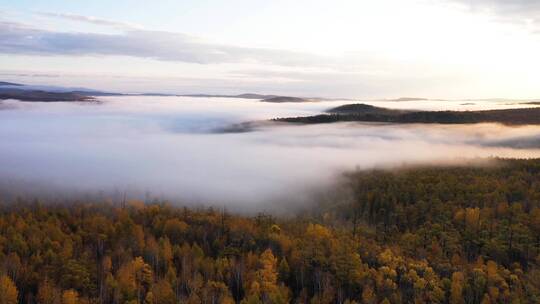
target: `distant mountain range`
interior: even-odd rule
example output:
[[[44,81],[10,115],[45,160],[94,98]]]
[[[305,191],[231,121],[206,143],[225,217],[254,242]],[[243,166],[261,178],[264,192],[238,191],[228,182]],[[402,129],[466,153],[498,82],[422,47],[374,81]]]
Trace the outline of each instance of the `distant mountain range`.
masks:
[[[15,99],[23,101],[37,101],[44,102],[67,101],[90,101],[95,99],[91,97],[79,94],[72,92],[50,92],[34,90],[1,89],[0,87],[0,99]]]
[[[226,95],[204,94],[194,94],[168,95],[171,96],[194,97],[199,97],[218,98],[235,98],[254,99],[258,99],[262,100],[271,98],[278,97],[277,95],[267,95],[251,93],[243,93],[245,94],[231,95]]]
[[[98,96],[121,95],[116,93],[110,93],[94,90],[82,88],[68,88],[52,86],[45,86],[27,85],[9,82],[0,81],[0,100],[10,99],[14,99],[23,101],[42,102],[73,101],[91,101],[95,100],[94,96]]]
[[[321,99],[316,98],[309,99],[296,97],[247,93],[235,95],[194,94],[176,94],[154,93],[135,93],[131,94],[108,92],[101,91],[83,88],[70,88],[51,86],[45,86],[27,85],[9,82],[0,81],[0,100],[5,99],[14,99],[24,101],[40,101],[44,102],[65,101],[89,101],[96,100],[95,97],[104,96],[168,96],[191,97],[224,98],[233,98],[254,99],[266,102],[282,103],[287,102],[307,102]]]
[[[0,86],[23,86],[20,84],[8,82],[0,81]]]
[[[427,98],[409,97],[402,97],[394,99],[390,99],[387,101],[423,101],[430,100]]]
[[[224,98],[232,98],[255,99],[260,100],[263,102],[279,103],[290,102],[296,103],[303,102],[308,102],[322,99],[318,98],[304,98],[287,96],[271,95],[266,95],[251,93],[243,93],[245,94],[233,95],[219,95],[197,94],[175,95],[171,95],[173,96],[196,97],[201,97]]]
[[[279,103],[284,103],[289,102],[298,103],[314,101],[312,99],[300,98],[296,97],[280,96],[275,96],[277,97],[272,97],[261,100],[264,102]]]

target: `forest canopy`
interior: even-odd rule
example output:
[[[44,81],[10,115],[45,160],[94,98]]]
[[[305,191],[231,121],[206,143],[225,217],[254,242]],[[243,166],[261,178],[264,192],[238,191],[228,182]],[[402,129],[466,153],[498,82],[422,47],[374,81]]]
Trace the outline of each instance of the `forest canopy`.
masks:
[[[472,111],[431,111],[399,110],[377,107],[365,104],[348,104],[327,110],[327,114],[322,114],[311,116],[289,117],[272,119],[273,121],[290,123],[313,124],[343,122],[372,122],[395,123],[458,124],[491,123],[499,123],[507,125],[535,125],[540,124],[540,108],[524,108]]]
[[[0,303],[251,303],[537,303],[540,299],[540,160],[498,160],[494,166],[449,166],[406,168],[395,170],[356,171],[347,173],[338,197],[313,205],[311,211],[287,218],[263,214],[249,216],[230,213],[223,209],[177,207],[165,202],[145,202],[75,201],[66,203],[19,200],[16,204],[3,204],[0,209]]]

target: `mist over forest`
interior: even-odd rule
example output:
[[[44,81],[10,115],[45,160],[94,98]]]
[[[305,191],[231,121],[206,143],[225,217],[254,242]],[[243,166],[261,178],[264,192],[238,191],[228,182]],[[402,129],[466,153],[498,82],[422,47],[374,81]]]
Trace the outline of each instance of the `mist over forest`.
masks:
[[[540,155],[540,126],[507,126],[496,124],[456,125],[409,125],[370,123],[341,123],[329,125],[294,126],[278,124],[263,124],[252,132],[240,133],[219,133],[214,130],[245,121],[263,121],[278,117],[317,115],[330,108],[351,101],[330,101],[274,104],[245,99],[141,96],[122,96],[117,97],[99,97],[99,102],[67,102],[41,103],[4,101],[6,108],[0,112],[0,137],[4,140],[0,155],[1,176],[5,198],[40,196],[85,195],[116,198],[165,199],[182,204],[226,206],[236,210],[266,211],[277,212],[288,206],[301,206],[309,201],[314,190],[332,186],[343,171],[419,164],[458,163],[464,158],[503,157],[535,157]],[[453,109],[462,101],[371,102],[379,106],[421,109]],[[472,109],[507,108],[513,106],[507,102],[483,102],[468,105]]]

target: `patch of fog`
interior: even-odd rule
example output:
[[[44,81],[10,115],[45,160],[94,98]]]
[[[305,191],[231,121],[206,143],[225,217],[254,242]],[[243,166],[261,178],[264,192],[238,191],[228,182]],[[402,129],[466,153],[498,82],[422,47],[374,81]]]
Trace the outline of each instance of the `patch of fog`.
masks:
[[[490,110],[494,110],[518,108],[528,108],[537,107],[540,105],[529,103],[528,100],[502,100],[428,100],[394,101],[374,101],[362,102],[364,103],[380,107],[407,110],[440,111],[446,110],[455,111],[469,111]]]
[[[244,121],[315,114],[348,101],[293,104],[274,104],[242,99],[169,97],[105,97],[102,103],[33,103],[9,102],[10,108],[0,112],[0,179],[14,183],[21,181],[38,186],[34,189],[53,188],[61,191],[104,192],[127,192],[129,197],[142,196],[148,191],[153,196],[192,203],[223,204],[244,210],[266,210],[270,211],[306,201],[308,190],[329,184],[344,170],[406,164],[450,162],[465,157],[540,157],[539,143],[540,126],[507,127],[495,124],[459,125],[400,125],[345,123],[321,125],[264,127],[257,132],[221,134],[206,132],[214,128]]]

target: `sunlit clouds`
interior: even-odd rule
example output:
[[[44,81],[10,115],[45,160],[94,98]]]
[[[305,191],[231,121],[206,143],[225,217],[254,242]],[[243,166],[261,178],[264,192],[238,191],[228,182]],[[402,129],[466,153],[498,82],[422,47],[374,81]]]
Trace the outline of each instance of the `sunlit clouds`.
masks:
[[[105,90],[189,93],[231,93],[256,92],[307,96],[372,98],[379,97],[419,96],[437,98],[534,98],[540,95],[537,82],[540,63],[536,54],[540,53],[539,29],[536,14],[539,6],[533,1],[396,1],[379,1],[272,1],[258,4],[240,1],[232,8],[221,3],[156,5],[149,14],[143,14],[142,4],[133,4],[128,11],[120,3],[110,5],[109,10],[100,14],[81,6],[74,5],[59,11],[48,9],[38,1],[32,7],[23,9],[14,4],[1,4],[0,9],[6,12],[0,15],[0,58],[2,79],[43,85],[48,79],[21,75],[58,75],[53,81],[59,85],[90,86]]]

